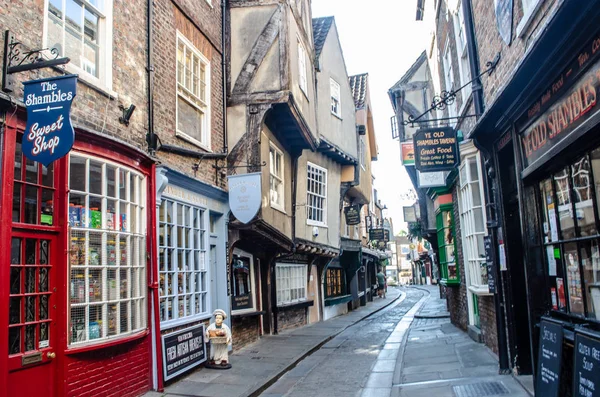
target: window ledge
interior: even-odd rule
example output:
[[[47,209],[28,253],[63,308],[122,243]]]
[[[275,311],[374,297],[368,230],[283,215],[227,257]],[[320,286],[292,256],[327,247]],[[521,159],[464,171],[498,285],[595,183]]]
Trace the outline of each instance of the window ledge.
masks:
[[[326,228],[328,228],[328,225],[324,223],[319,222],[307,219],[307,225],[319,227]]]
[[[177,131],[176,129],[175,135],[179,138],[186,141],[187,142],[196,146],[201,149],[206,151],[208,153],[213,153],[212,149],[210,149],[209,145],[205,144],[190,136],[183,132]]]
[[[532,22],[534,18],[541,6],[543,2],[541,0],[537,0],[536,4],[531,7],[527,12],[525,12],[522,18],[517,27],[516,35],[520,38],[524,37],[525,32]]]
[[[194,322],[204,321],[212,317],[212,313],[205,313],[207,314],[191,317],[187,317],[179,319],[166,321],[160,323],[160,329],[161,331],[176,327]]]
[[[331,116],[332,115],[336,118],[340,120],[343,120],[341,116],[342,115],[339,115],[333,112],[331,112]]]
[[[489,292],[489,289],[487,285],[472,285],[468,287],[469,291],[476,295],[481,296],[491,296],[494,294]]]
[[[77,74],[77,80],[83,84],[97,91],[101,94],[109,98],[114,100],[118,99],[118,94],[98,79],[90,75],[81,69],[71,64],[66,64],[65,68],[68,72],[73,74]],[[57,69],[61,71],[63,69]]]
[[[340,304],[346,303],[352,300],[352,295],[341,295],[343,296],[338,296],[334,297],[326,298],[324,304],[326,306],[332,306]]]
[[[442,285],[450,287],[457,287],[460,285],[460,281],[457,279],[447,280],[449,279],[443,279],[439,281]]]
[[[147,328],[146,330],[138,332],[138,333],[118,338],[104,340],[97,342],[92,342],[85,345],[68,348],[65,352],[66,355],[71,355],[83,353],[111,347],[135,341],[143,338],[150,334]]]
[[[287,213],[283,208],[282,206],[272,203],[270,203],[270,207],[273,209],[278,211],[286,215],[287,215]]]
[[[284,311],[292,309],[308,307],[310,307],[314,305],[314,301],[312,300],[304,300],[306,301],[296,302],[298,303],[285,304],[276,306],[275,310],[273,311],[277,312]]]

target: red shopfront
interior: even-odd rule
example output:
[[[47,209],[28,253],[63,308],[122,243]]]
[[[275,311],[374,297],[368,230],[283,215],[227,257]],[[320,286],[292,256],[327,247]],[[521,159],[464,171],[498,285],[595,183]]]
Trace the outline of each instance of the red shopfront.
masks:
[[[106,395],[137,396],[151,388],[152,356],[150,338],[151,300],[156,290],[151,288],[153,277],[148,270],[154,269],[154,208],[154,163],[143,153],[114,141],[81,131],[76,131],[76,140],[71,153],[46,167],[26,158],[20,150],[25,118],[20,115],[7,120],[2,138],[2,205],[0,215],[0,257],[4,258],[0,270],[0,396],[63,396]]]

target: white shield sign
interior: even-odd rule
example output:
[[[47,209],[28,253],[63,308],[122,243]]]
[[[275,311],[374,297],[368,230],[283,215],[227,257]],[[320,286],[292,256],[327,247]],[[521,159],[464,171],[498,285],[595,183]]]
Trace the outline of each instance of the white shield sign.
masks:
[[[251,221],[257,213],[261,204],[261,172],[257,173],[251,173],[239,175],[228,176],[229,204],[231,210],[235,217],[241,222],[245,224]]]

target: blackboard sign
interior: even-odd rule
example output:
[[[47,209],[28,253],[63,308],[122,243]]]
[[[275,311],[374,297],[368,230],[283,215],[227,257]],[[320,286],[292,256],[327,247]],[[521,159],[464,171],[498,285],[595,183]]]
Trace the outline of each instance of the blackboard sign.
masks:
[[[204,324],[199,325],[168,334],[162,336],[163,362],[163,367],[164,379],[168,380],[206,361],[206,352],[204,336],[205,331]]]
[[[536,381],[536,395],[548,397],[558,397],[560,381],[560,374],[562,350],[563,331],[561,325],[553,322],[542,319],[540,323],[540,333],[538,359],[538,367]]]
[[[493,248],[491,238],[489,235],[484,237],[484,243],[486,259],[487,276],[488,288],[490,293],[496,293],[496,289],[495,270],[496,272],[495,264],[493,258],[492,252]]]
[[[384,241],[385,237],[384,229],[383,228],[379,228],[377,229],[370,229],[369,233],[369,237],[370,241]]]
[[[349,225],[357,225],[361,223],[360,214],[360,205],[353,205],[344,208],[344,211],[346,219],[346,224]]]
[[[456,131],[450,127],[420,129],[414,134],[413,139],[415,151],[415,167],[421,172],[451,171],[459,165],[459,155],[456,135]]]
[[[584,397],[595,397],[600,396],[600,340],[588,336],[581,333],[576,333],[575,338],[575,352],[573,382],[573,396]]]

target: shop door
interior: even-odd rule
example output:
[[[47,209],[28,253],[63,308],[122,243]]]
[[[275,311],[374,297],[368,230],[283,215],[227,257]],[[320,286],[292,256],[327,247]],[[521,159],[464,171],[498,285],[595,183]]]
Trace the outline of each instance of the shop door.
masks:
[[[14,230],[11,239],[11,247],[9,305],[9,353],[8,396],[54,396],[56,373],[56,346],[57,338],[56,317],[57,313],[56,282],[56,264],[59,257],[56,235],[30,232],[19,232]]]
[[[317,267],[316,265],[312,265],[311,268],[308,289],[308,299],[313,301],[313,306],[309,307],[309,323],[311,324],[319,322],[320,315],[319,314],[320,308],[321,306],[319,296],[320,296],[319,292],[320,286]]]
[[[532,369],[530,342],[530,328],[528,310],[528,299],[526,277],[525,260],[521,230],[520,212],[517,187],[517,175],[513,148],[513,144],[509,143],[499,153],[500,182],[502,194],[502,202],[504,210],[504,246],[506,257],[507,272],[504,271],[507,282],[506,300],[511,359],[519,374],[532,374]]]

